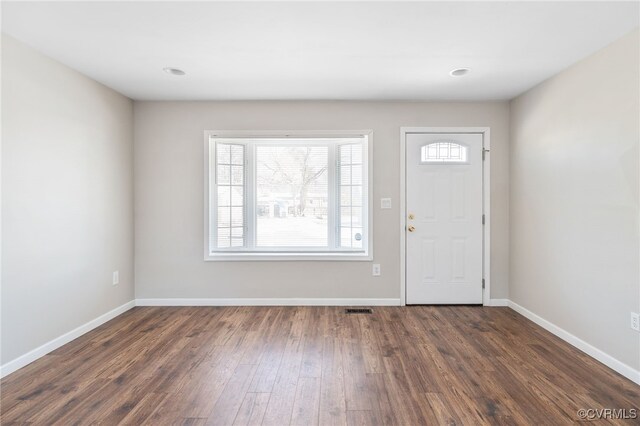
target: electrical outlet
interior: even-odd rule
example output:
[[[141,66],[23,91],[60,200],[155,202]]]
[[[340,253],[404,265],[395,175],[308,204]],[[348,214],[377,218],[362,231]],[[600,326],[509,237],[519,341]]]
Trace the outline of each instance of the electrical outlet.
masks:
[[[113,274],[112,285],[116,285],[119,284],[119,271],[114,271]]]
[[[631,323],[630,325],[632,329],[636,331],[640,331],[640,314],[632,312],[631,315]]]
[[[380,276],[381,274],[381,269],[380,264],[373,264],[372,271],[372,275],[375,276]]]
[[[392,205],[391,198],[382,198],[380,199],[381,205],[381,209],[391,209],[392,207]]]

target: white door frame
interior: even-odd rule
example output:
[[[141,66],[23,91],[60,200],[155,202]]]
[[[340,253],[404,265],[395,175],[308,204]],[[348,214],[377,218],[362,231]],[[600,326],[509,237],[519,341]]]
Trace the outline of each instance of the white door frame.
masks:
[[[401,259],[400,278],[400,285],[401,305],[406,306],[406,203],[407,199],[406,192],[406,134],[421,133],[446,133],[481,134],[483,138],[483,183],[482,187],[483,195],[483,213],[485,217],[485,223],[483,227],[483,277],[485,285],[483,291],[483,306],[490,306],[490,289],[491,285],[490,276],[490,160],[489,152],[490,148],[490,127],[400,127],[400,236],[400,255]]]

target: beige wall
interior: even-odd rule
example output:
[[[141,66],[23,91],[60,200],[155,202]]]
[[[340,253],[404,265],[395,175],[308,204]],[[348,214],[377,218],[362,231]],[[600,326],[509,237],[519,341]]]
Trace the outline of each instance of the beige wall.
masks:
[[[2,36],[2,292],[1,296],[2,346],[1,360],[3,364],[133,299],[134,293],[133,264],[133,186],[132,182],[133,150],[133,106],[130,100],[7,36]],[[112,287],[112,273],[115,269],[120,271],[120,285]]]
[[[511,194],[510,199],[511,241],[510,296],[511,300],[634,368],[640,368],[640,336],[630,328],[630,311],[640,312],[640,292],[638,230],[639,206],[639,139],[640,135],[639,78],[639,32],[635,31],[515,99],[511,104]]]
[[[135,236],[136,298],[400,298],[399,142],[400,126],[490,126],[492,141],[491,199],[492,227],[492,298],[507,298],[508,253],[508,102],[470,103],[352,102],[135,102]],[[373,129],[374,262],[382,265],[381,277],[371,277],[371,262],[203,262],[203,130],[352,129]],[[380,197],[392,197],[392,210],[380,210]]]

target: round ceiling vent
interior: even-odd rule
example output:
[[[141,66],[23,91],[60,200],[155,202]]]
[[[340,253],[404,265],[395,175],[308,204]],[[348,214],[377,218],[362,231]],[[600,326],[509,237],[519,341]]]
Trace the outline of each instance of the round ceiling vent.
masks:
[[[163,67],[163,71],[169,74],[177,76],[182,76],[186,74],[185,71],[181,70],[181,69],[169,67],[165,67],[164,69]]]
[[[451,76],[458,77],[463,76],[469,73],[470,71],[470,69],[466,68],[459,68],[452,70],[450,73]]]

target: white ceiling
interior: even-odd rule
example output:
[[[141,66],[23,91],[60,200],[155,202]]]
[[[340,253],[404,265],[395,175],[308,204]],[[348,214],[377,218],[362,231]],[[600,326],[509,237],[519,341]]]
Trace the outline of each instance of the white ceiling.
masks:
[[[2,31],[77,70],[134,99],[152,100],[338,99],[343,100],[391,99],[396,100],[473,100],[510,99],[639,26],[638,2],[610,2],[474,2],[470,3],[416,2],[337,3],[319,2],[288,3],[202,2],[44,2],[2,2]],[[473,70],[467,77],[449,77],[449,70],[467,66]],[[178,67],[188,72],[184,77],[171,76],[162,71],[163,67]]]

